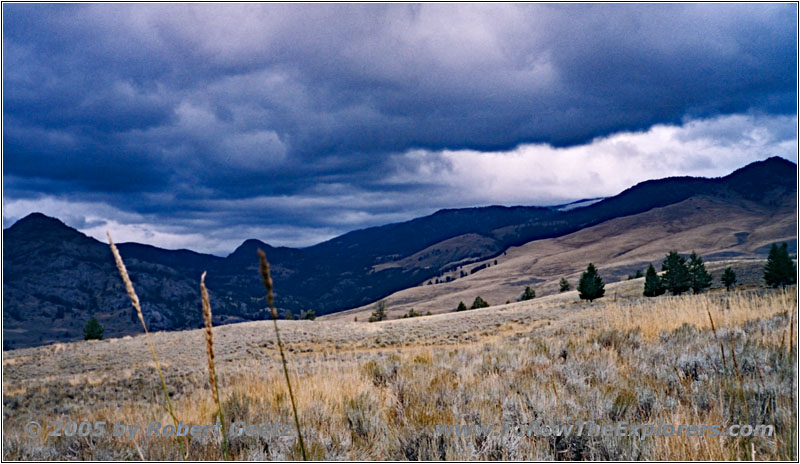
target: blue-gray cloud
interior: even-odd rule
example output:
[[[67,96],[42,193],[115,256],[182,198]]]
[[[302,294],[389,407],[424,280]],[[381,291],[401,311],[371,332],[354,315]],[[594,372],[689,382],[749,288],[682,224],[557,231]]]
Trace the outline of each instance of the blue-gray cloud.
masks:
[[[796,4],[570,5],[255,5],[84,4],[72,5],[7,4],[3,6],[4,98],[4,187],[6,200],[48,198],[108,204],[154,223],[191,220],[201,233],[230,226],[283,225],[321,231],[314,237],[433,208],[430,195],[442,186],[423,176],[398,183],[398,157],[413,150],[503,151],[532,142],[567,148],[622,131],[644,131],[656,124],[675,124],[733,114],[794,116],[796,105]],[[356,206],[332,204],[298,210],[268,207],[258,198],[286,202],[323,198],[372,198],[376,203]],[[389,205],[376,197],[399,199]]]

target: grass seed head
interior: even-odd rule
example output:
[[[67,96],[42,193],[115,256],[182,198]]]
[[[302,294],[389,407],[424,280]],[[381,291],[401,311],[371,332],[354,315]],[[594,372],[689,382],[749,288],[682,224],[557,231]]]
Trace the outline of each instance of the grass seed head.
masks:
[[[278,318],[276,309],[274,305],[273,282],[271,278],[269,264],[265,254],[260,248],[258,252],[260,263],[259,268],[263,283],[267,293],[267,301],[272,313],[274,319]]]

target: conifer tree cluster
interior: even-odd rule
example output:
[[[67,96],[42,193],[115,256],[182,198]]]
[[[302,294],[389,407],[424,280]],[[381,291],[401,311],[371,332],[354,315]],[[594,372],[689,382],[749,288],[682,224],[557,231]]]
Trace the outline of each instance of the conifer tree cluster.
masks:
[[[662,264],[663,275],[660,277],[651,263],[646,271],[643,295],[647,297],[654,297],[662,295],[668,291],[675,296],[691,290],[695,293],[701,293],[712,285],[712,277],[708,272],[702,258],[693,251],[690,255],[688,261],[675,250],[668,252]]]

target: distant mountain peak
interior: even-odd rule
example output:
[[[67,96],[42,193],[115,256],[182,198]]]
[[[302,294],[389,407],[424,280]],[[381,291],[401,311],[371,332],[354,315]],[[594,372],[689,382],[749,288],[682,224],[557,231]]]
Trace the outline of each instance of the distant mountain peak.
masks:
[[[265,252],[273,248],[273,247],[257,239],[247,239],[228,256],[230,257],[237,256],[254,253],[257,249],[261,249],[265,251]]]
[[[796,180],[797,164],[780,157],[774,156],[763,160],[751,163],[718,180],[749,199],[761,199],[769,196],[769,192],[777,189],[778,193],[785,189],[796,189]]]
[[[748,177],[780,176],[788,171],[793,171],[797,169],[797,164],[784,158],[776,156],[772,156],[763,160],[753,162],[738,169],[723,177],[723,179],[734,179]]]
[[[24,230],[28,229],[43,230],[51,229],[60,230],[66,230],[75,231],[75,228],[70,227],[57,218],[48,216],[39,212],[34,212],[16,221],[8,230]]]
[[[797,166],[796,163],[790,161],[782,157],[778,156],[771,156],[764,160],[755,163],[777,163],[779,164]]]
[[[778,156],[772,156],[762,160],[756,161],[748,164],[732,172],[730,175],[734,175],[739,172],[756,170],[767,169],[776,169],[780,170],[787,169],[796,169],[797,165],[793,162]]]

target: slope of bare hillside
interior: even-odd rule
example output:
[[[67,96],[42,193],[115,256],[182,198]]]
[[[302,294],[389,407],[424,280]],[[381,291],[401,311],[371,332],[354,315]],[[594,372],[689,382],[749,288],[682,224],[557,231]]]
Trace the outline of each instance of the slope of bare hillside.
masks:
[[[454,310],[460,300],[469,306],[477,295],[494,305],[517,300],[526,286],[530,285],[539,296],[558,292],[558,280],[565,276],[574,288],[581,273],[590,261],[599,267],[601,275],[607,282],[622,280],[637,270],[644,270],[651,261],[660,271],[660,263],[667,251],[674,249],[686,254],[694,250],[705,258],[718,286],[720,269],[727,265],[740,268],[749,278],[745,282],[756,284],[760,278],[759,271],[769,245],[774,242],[787,241],[794,244],[796,240],[796,199],[788,196],[780,206],[770,208],[746,201],[732,202],[706,197],[694,197],[679,203],[632,216],[614,219],[562,237],[533,241],[518,247],[513,247],[497,258],[464,266],[442,276],[441,283],[414,287],[397,292],[386,298],[392,319],[410,311],[440,313]],[[374,308],[371,304],[351,310],[326,316],[330,319],[366,319]],[[472,274],[473,269],[486,266]]]

